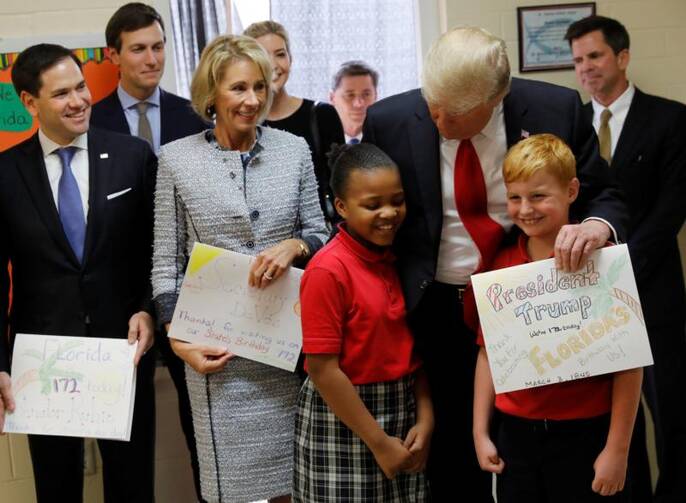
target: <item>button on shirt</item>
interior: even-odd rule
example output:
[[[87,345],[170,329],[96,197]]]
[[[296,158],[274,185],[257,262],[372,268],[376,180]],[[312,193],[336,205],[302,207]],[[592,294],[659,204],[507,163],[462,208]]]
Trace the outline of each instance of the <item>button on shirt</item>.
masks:
[[[630,83],[628,87],[622,95],[616,99],[613,103],[606,107],[599,103],[594,99],[592,99],[593,115],[593,126],[596,132],[599,132],[601,118],[600,120],[601,113],[607,108],[613,114],[607,123],[610,129],[611,151],[611,156],[613,156],[616,149],[621,132],[635,93],[635,86]]]
[[[38,136],[43,153],[46,170],[51,190],[56,207],[58,207],[58,191],[59,183],[63,170],[62,163],[56,151],[61,148],[68,146],[75,146],[77,150],[71,162],[71,167],[79,189],[84,212],[84,216],[87,221],[88,209],[89,185],[89,169],[87,132],[75,138],[73,142],[68,145],[60,145],[50,139],[39,129]]]
[[[144,100],[149,105],[147,109],[146,114],[151,127],[153,139],[153,143],[155,154],[159,153],[161,140],[161,123],[160,100],[160,89],[158,86],[151,96]],[[130,95],[119,85],[117,89],[117,93],[122,106],[131,135],[138,136],[138,131],[139,115],[136,106],[141,100],[135,98]]]
[[[479,265],[480,254],[459,216],[456,206],[454,191],[454,166],[460,140],[450,140],[440,137],[440,164],[443,211],[443,221],[435,280],[450,284],[466,284]],[[507,233],[513,224],[507,215],[507,204],[506,191],[502,174],[502,164],[507,151],[507,141],[502,102],[494,110],[490,120],[481,132],[471,139],[480,161],[486,187],[488,202],[488,212],[492,219],[503,226]]]

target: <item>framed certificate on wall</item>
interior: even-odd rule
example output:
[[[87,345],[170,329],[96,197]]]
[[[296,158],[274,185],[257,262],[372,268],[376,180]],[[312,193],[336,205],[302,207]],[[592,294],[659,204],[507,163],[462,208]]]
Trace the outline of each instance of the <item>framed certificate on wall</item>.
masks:
[[[519,66],[520,72],[526,72],[567,69],[573,68],[573,60],[570,47],[564,36],[569,26],[574,22],[591,15],[595,14],[595,2],[583,3],[522,7],[517,8],[518,18]]]

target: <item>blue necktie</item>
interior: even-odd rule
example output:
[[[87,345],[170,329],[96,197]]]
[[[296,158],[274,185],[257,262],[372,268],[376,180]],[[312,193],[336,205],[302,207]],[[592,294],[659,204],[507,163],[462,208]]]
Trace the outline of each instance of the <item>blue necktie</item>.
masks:
[[[348,141],[347,143],[352,145],[361,143],[359,142],[361,141],[357,138],[354,137],[349,140]]]
[[[71,162],[76,152],[76,147],[67,147],[56,150],[56,152],[61,161],[63,169],[58,186],[58,209],[63,228],[66,236],[79,262],[82,262],[84,246],[86,225],[80,192],[78,185],[71,168]]]

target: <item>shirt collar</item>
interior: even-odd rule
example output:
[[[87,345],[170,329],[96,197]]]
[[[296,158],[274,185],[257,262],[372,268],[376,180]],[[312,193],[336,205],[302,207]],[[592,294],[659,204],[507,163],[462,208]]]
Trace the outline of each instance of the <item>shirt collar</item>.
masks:
[[[600,117],[600,115],[606,108],[610,110],[613,118],[623,119],[628,112],[635,93],[635,86],[630,82],[627,88],[616,100],[606,107],[601,104],[593,98],[591,99],[594,112],[594,116]]]
[[[44,158],[53,153],[57,150],[64,147],[73,146],[79,149],[88,150],[87,132],[78,136],[68,145],[60,145],[52,140],[39,128],[38,135],[39,140],[43,153]]]
[[[348,233],[345,222],[338,224],[339,231],[337,234],[335,239],[339,240],[343,245],[355,255],[367,262],[376,263],[384,262],[389,263],[393,262],[395,258],[390,248],[390,247],[381,252],[372,250],[360,243]]]
[[[482,130],[482,131],[476,134],[475,137],[482,135],[487,138],[492,140],[496,138],[500,124],[504,124],[503,120],[503,104],[502,100],[494,108],[491,116],[489,120]],[[460,140],[450,140],[440,136],[440,142],[445,143],[452,142],[456,143]]]
[[[129,109],[135,107],[139,102],[143,101],[151,105],[158,107],[160,106],[160,90],[159,86],[157,86],[151,96],[144,100],[140,100],[132,96],[123,89],[120,82],[117,88],[117,93],[123,109]]]
[[[529,255],[527,247],[528,241],[528,236],[523,232],[521,230],[518,236],[517,247],[518,254],[520,259],[527,263],[532,262],[531,257]],[[554,251],[553,251],[548,258],[554,258]]]

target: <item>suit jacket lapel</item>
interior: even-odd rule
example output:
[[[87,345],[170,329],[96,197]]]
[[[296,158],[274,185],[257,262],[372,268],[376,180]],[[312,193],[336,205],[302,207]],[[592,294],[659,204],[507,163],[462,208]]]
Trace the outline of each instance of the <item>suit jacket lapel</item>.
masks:
[[[109,109],[108,114],[111,118],[111,123],[108,128],[109,129],[131,135],[130,127],[127,120],[120,100],[116,88],[111,96],[111,100],[108,101],[107,105]]]
[[[89,205],[86,234],[84,249],[84,268],[93,254],[98,243],[98,238],[104,226],[105,204],[111,171],[110,166],[111,162],[105,140],[97,130],[91,129],[88,135],[89,181]]]
[[[442,203],[440,169],[439,136],[438,131],[431,118],[425,101],[421,99],[416,110],[416,121],[410,126],[409,137],[413,163],[426,217],[432,240],[436,242],[439,238],[442,219]]]
[[[645,110],[643,106],[643,94],[639,89],[635,89],[635,94],[624,122],[612,160],[612,165],[619,166],[629,165],[625,162],[632,158],[636,150],[641,147],[640,136],[641,136],[642,126],[645,122],[643,118],[649,113],[649,110]]]
[[[517,82],[514,78],[512,84],[512,88],[509,94],[503,99],[503,112],[504,116],[508,149],[522,139],[524,131],[523,126],[523,120],[527,110],[526,103],[519,99],[516,92]]]
[[[160,132],[160,144],[163,145],[173,140],[172,136],[172,128],[177,126],[174,122],[173,107],[167,98],[167,93],[160,87],[160,116],[161,120],[160,123],[161,127]]]
[[[19,172],[23,178],[38,213],[41,219],[56,243],[73,264],[78,267],[79,263],[65,235],[49,182],[45,165],[42,148],[36,133],[29,142],[25,143],[20,150],[25,157],[18,161]]]

